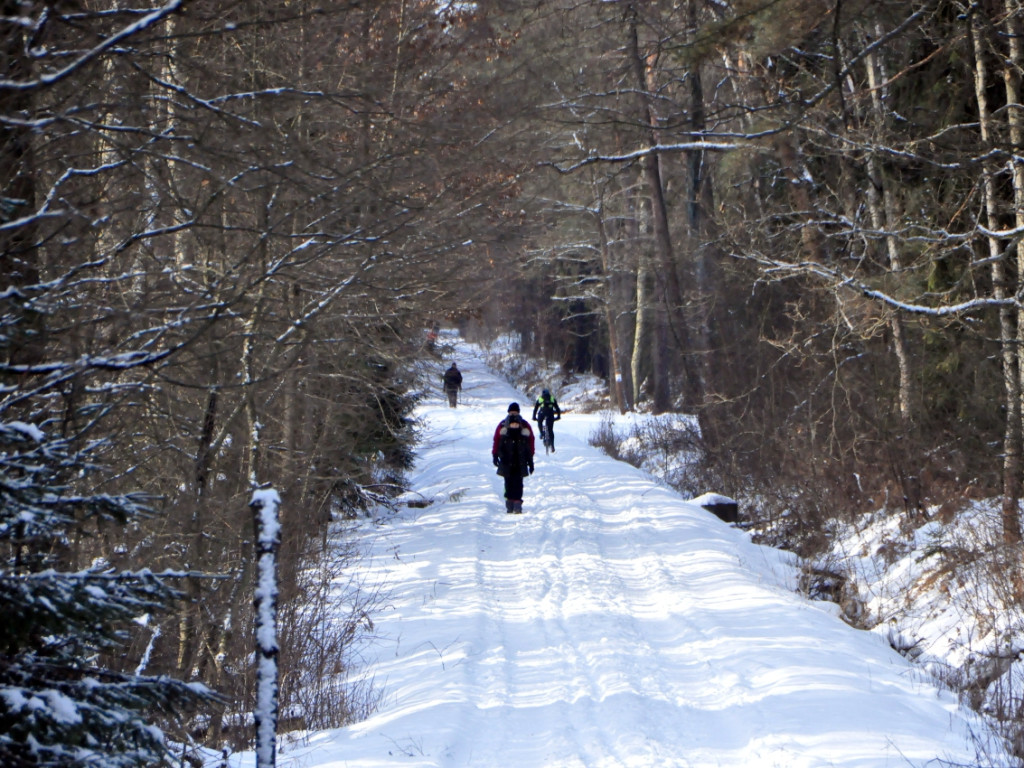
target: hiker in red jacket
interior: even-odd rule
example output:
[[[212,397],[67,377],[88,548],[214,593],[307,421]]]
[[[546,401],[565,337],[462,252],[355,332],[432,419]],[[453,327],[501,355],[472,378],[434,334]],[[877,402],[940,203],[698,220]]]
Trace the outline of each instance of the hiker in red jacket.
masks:
[[[492,459],[497,471],[504,478],[506,513],[522,514],[523,478],[534,472],[534,434],[527,420],[521,416],[518,403],[512,402],[508,408],[508,415],[498,424],[494,434],[492,449]]]

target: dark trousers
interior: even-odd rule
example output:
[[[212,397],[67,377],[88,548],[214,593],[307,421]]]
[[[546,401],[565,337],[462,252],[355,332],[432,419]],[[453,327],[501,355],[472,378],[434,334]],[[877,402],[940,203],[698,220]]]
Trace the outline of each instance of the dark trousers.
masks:
[[[449,406],[453,408],[457,406],[457,400],[458,390],[456,389],[450,388],[446,390],[448,398]]]
[[[523,497],[524,484],[522,474],[518,471],[511,471],[504,477],[505,489],[505,498],[509,500],[514,500],[521,501]]]

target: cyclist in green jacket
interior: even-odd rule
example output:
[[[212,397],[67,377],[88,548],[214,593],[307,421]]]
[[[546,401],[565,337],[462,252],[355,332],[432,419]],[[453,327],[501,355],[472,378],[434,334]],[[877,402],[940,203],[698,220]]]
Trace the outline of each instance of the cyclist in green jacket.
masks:
[[[534,404],[532,419],[539,424],[542,441],[546,449],[551,452],[555,452],[553,429],[553,423],[561,418],[561,411],[556,399],[548,389],[543,389],[541,395]]]

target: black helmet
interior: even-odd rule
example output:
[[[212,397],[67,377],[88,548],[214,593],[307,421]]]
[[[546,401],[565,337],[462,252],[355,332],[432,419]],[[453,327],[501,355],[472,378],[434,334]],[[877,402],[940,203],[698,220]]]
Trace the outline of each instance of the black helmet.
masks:
[[[550,391],[547,389],[543,389],[542,392],[542,397],[550,397]]]
[[[520,411],[520,407],[518,403],[512,402],[508,407],[508,413],[514,413],[518,414]]]

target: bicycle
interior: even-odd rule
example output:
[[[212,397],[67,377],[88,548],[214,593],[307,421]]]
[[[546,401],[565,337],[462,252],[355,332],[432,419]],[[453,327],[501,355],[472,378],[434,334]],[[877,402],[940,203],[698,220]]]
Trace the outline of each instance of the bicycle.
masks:
[[[552,431],[546,426],[544,422],[541,422],[540,427],[540,434],[542,442],[545,448],[546,453],[554,452],[553,439]]]

